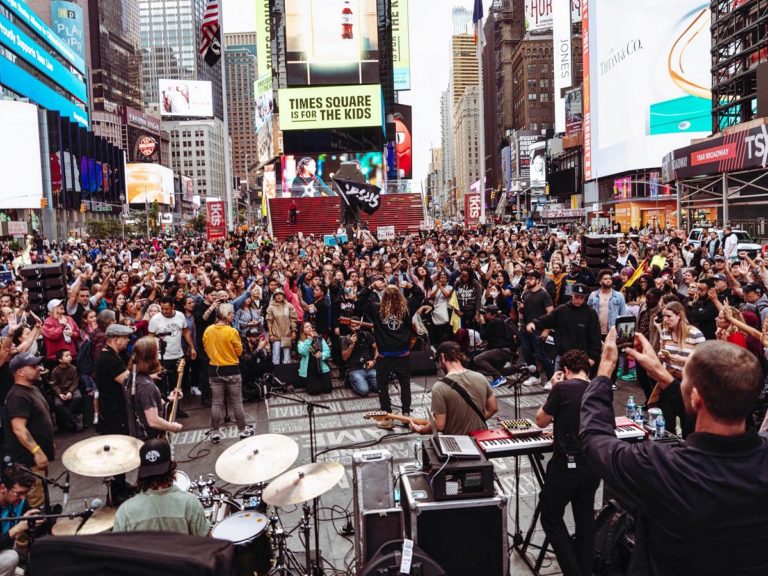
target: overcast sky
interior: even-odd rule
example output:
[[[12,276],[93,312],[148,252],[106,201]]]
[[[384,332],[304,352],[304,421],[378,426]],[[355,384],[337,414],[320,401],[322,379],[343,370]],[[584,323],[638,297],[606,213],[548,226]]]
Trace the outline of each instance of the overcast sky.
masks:
[[[413,105],[414,179],[414,189],[418,190],[427,173],[430,157],[430,148],[440,146],[440,94],[447,88],[450,62],[450,39],[453,30],[451,14],[453,6],[465,6],[471,9],[474,0],[409,0],[411,61],[411,91],[400,92],[400,103]],[[225,32],[242,32],[255,30],[255,12],[256,0],[224,0],[222,18]],[[483,1],[486,11],[490,0]]]

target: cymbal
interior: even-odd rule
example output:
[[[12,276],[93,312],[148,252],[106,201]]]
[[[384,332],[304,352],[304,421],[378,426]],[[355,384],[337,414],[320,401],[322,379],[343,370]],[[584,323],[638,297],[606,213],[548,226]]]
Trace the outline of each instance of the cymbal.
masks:
[[[298,444],[287,436],[276,434],[263,434],[244,439],[226,449],[216,461],[215,470],[218,477],[231,484],[246,485],[267,481],[287,470],[297,460],[299,449]]]
[[[85,523],[81,529],[77,532],[77,528],[83,520],[80,518],[70,518],[59,519],[53,527],[52,532],[54,536],[90,535],[105,532],[113,528],[117,509],[110,507],[97,510]]]
[[[68,448],[62,456],[62,463],[67,470],[83,476],[103,478],[129,472],[139,467],[140,463],[139,451],[143,443],[141,440],[125,435],[104,435],[91,437],[81,441]]]
[[[301,503],[317,497],[330,490],[340,481],[344,474],[344,467],[336,462],[318,462],[304,465],[293,469],[279,476],[269,483],[262,495],[263,500],[269,504],[277,506],[283,506]]]

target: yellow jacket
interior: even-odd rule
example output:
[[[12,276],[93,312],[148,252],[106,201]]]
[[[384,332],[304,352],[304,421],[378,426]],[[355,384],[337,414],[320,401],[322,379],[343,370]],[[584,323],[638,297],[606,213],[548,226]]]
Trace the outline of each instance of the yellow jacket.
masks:
[[[228,366],[239,365],[239,358],[243,350],[242,341],[237,330],[230,326],[213,324],[205,330],[203,337],[203,346],[212,366]]]

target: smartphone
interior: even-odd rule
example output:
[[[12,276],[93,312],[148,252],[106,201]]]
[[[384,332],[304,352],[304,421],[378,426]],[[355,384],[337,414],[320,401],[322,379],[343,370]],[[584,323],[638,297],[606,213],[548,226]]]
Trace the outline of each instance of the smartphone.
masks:
[[[619,349],[633,346],[636,327],[636,318],[633,316],[621,316],[616,319],[617,341],[617,345]]]

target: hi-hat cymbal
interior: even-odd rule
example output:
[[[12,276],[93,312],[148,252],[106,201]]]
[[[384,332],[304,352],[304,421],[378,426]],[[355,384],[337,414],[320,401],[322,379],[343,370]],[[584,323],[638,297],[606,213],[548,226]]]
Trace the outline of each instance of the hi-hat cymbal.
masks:
[[[59,519],[53,527],[52,532],[54,536],[89,535],[96,534],[105,532],[113,528],[116,514],[116,508],[109,507],[97,510],[85,523],[79,531],[77,529],[82,522],[82,518],[70,518]]]
[[[129,472],[139,467],[140,463],[139,451],[143,443],[138,439],[123,435],[105,435],[92,437],[81,441],[68,448],[62,456],[62,463],[67,470],[83,476],[103,478]]]
[[[296,504],[310,500],[319,496],[333,488],[341,479],[344,474],[344,467],[336,462],[319,462],[308,464],[289,470],[269,483],[262,495],[263,500],[269,504],[276,506],[284,506]]]
[[[263,434],[244,439],[226,449],[219,457],[215,466],[217,476],[226,482],[239,485],[248,485],[269,480],[287,470],[297,459],[299,450],[298,444],[287,436],[276,434]]]

